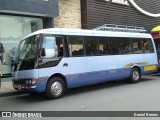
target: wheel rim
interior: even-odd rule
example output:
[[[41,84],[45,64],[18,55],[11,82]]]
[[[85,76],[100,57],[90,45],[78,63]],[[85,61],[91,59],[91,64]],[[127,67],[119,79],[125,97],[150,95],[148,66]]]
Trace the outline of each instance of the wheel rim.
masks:
[[[52,94],[56,95],[56,96],[60,95],[63,89],[62,88],[62,84],[59,82],[58,81],[54,82],[51,86],[51,90]]]
[[[133,79],[137,81],[139,79],[139,75],[140,76],[138,71],[133,71]]]

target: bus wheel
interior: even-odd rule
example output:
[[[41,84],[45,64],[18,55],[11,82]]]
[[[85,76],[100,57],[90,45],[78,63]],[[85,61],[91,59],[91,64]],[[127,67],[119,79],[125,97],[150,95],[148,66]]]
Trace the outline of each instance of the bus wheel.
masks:
[[[138,68],[133,68],[131,72],[130,79],[129,78],[130,83],[135,83],[139,82],[140,78],[141,78],[141,74]]]
[[[66,90],[66,86],[64,80],[63,79],[58,77],[53,77],[55,78],[51,78],[47,84],[46,91],[46,96],[50,99],[55,99],[59,98],[63,96]]]

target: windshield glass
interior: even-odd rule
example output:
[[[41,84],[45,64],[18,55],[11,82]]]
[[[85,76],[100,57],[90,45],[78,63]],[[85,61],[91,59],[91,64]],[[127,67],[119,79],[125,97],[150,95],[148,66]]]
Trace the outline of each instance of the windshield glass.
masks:
[[[17,53],[17,55],[15,59],[16,60],[32,59],[36,57],[36,52],[38,40],[38,36],[32,36],[30,37],[29,37],[21,41],[18,48]]]

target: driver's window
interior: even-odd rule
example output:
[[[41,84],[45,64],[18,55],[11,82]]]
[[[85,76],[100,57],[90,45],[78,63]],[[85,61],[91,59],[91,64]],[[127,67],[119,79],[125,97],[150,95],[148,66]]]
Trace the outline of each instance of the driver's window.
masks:
[[[62,37],[48,36],[44,36],[43,42],[43,46],[42,47],[44,48],[45,52],[45,56],[42,58],[51,58],[56,57],[63,56],[63,48]]]

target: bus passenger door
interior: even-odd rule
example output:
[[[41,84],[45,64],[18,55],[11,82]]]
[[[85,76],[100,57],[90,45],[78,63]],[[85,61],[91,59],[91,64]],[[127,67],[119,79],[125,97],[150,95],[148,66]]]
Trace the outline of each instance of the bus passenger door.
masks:
[[[59,36],[49,35],[44,35],[42,39],[41,45],[39,62],[38,69],[39,67],[39,78],[42,78],[47,79],[53,75],[53,74],[57,74],[68,75],[69,71],[68,65],[67,61],[63,60],[65,59],[64,57],[66,53],[65,54],[64,42],[64,38]],[[42,84],[41,81],[39,85],[42,86],[39,88],[44,88],[46,84]],[[47,80],[45,81],[47,82]]]

